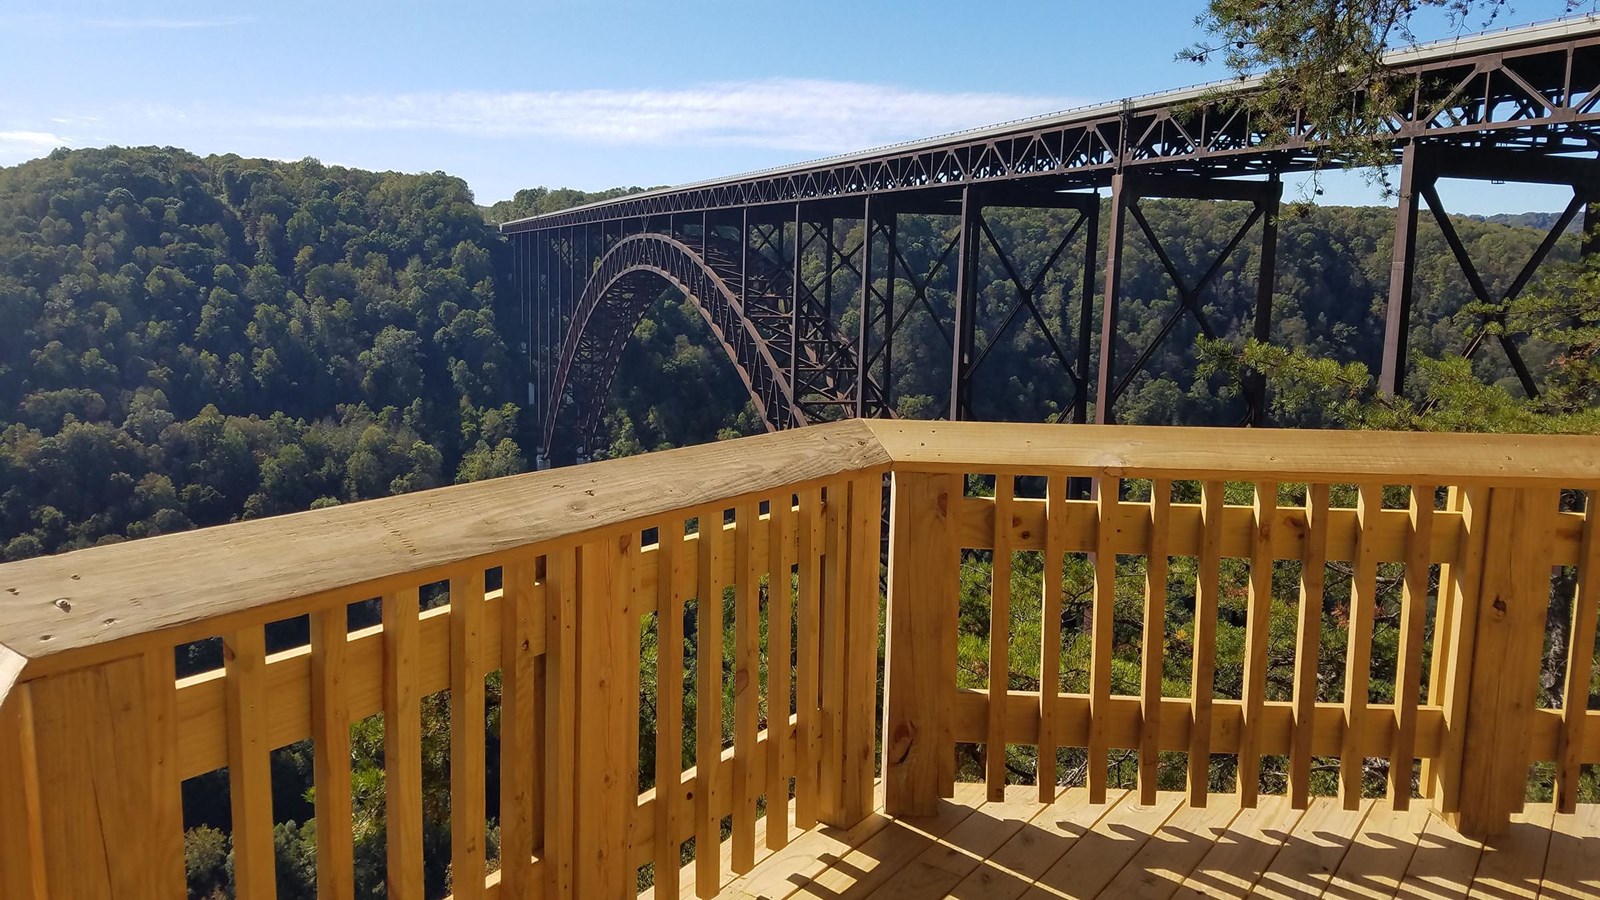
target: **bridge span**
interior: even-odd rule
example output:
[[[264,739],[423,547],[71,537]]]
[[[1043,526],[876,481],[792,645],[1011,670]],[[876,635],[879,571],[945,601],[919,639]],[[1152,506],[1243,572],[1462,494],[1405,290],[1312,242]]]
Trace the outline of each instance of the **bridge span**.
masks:
[[[974,418],[974,377],[1003,332],[1021,319],[1042,330],[1068,393],[1059,399],[1062,420],[1114,422],[1117,400],[1184,318],[1205,337],[1222,337],[1207,316],[1203,301],[1222,267],[1247,241],[1258,241],[1255,299],[1248,336],[1270,338],[1282,176],[1313,170],[1326,135],[1316,122],[1291,114],[1287,128],[1269,128],[1237,101],[1259,84],[1248,79],[1157,94],[753,173],[651,191],[503,224],[515,256],[515,279],[531,363],[530,402],[542,426],[542,457],[559,460],[590,453],[622,351],[639,320],[663,291],[672,287],[690,297],[724,348],[771,431],[844,416],[893,416],[897,336],[913,317],[928,317],[950,345],[945,417]],[[1383,146],[1400,168],[1392,270],[1384,318],[1380,386],[1395,395],[1405,390],[1419,211],[1425,206],[1436,219],[1456,264],[1479,301],[1498,308],[1516,296],[1577,216],[1600,195],[1600,17],[1584,16],[1391,52],[1384,61],[1411,87],[1397,115],[1382,123]],[[1573,198],[1508,291],[1489,293],[1434,186],[1442,178],[1569,185]],[[1180,271],[1140,207],[1151,197],[1247,202],[1250,215],[1197,279]],[[1118,329],[1127,241],[1148,241],[1181,301],[1153,339],[1136,346]],[[984,211],[1003,207],[1063,210],[1048,259],[1024,265]],[[926,254],[932,264],[912,267],[900,245],[907,216],[939,217],[942,251]],[[1077,266],[1076,315],[1047,316],[1037,297],[1047,276]],[[1467,345],[1467,354],[1499,341],[1526,392],[1536,395],[1539,384],[1511,337],[1483,328]],[[1243,422],[1265,425],[1267,404],[1262,379],[1245,375]],[[1010,294],[1004,324],[979,322],[977,298],[985,290]],[[936,279],[954,279],[948,310],[928,302]],[[1002,284],[985,283],[980,258],[998,261]]]

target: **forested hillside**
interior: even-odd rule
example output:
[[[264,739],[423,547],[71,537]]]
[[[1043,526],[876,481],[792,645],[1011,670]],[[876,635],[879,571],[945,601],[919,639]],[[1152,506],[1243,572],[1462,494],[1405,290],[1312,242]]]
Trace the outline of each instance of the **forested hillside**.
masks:
[[[507,296],[498,240],[461,180],[442,175],[380,174],[323,165],[195,156],[171,148],[68,151],[0,172],[0,548],[8,559],[519,471],[526,467],[517,429],[521,365],[506,343],[497,298]]]

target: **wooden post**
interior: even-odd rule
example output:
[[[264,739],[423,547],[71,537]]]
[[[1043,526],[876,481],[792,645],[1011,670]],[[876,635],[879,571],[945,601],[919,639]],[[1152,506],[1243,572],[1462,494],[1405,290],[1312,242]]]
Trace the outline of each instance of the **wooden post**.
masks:
[[[852,480],[849,485],[848,576],[846,601],[837,610],[845,618],[844,721],[839,802],[835,808],[836,819],[828,824],[849,827],[872,813],[877,719],[877,674],[880,609],[882,505],[883,475],[875,472]]]
[[[579,856],[576,868],[575,896],[615,900],[633,896],[636,888],[631,858],[629,826],[637,794],[637,773],[627,768],[628,742],[637,746],[637,719],[630,719],[629,667],[638,668],[638,627],[629,628],[630,549],[640,536],[632,531],[581,545],[578,550],[577,729],[575,794],[578,798],[573,842]]]
[[[1497,488],[1468,495],[1463,565],[1454,568],[1457,611],[1445,653],[1448,680],[1445,692],[1446,738],[1438,765],[1441,789],[1433,802],[1448,824],[1473,838],[1505,833],[1525,794],[1532,726],[1551,575],[1553,534],[1558,495],[1557,490]],[[1476,561],[1467,555],[1478,549]]]
[[[46,897],[40,828],[38,781],[33,752],[31,711],[26,689],[15,689],[8,695],[0,695],[0,896],[22,900],[42,900]],[[0,648],[0,664],[9,651]]]
[[[33,757],[37,774],[38,836],[42,852],[45,893],[52,897],[93,897],[111,900],[150,900],[182,896],[184,868],[179,784],[175,770],[175,697],[171,651],[157,649],[145,656],[126,658],[33,681],[25,686],[32,715]],[[8,698],[8,708],[20,698]]]
[[[961,496],[959,476],[903,472],[893,477],[891,506],[885,690],[883,775],[886,813],[896,816],[933,815],[938,805],[941,756],[954,753],[949,710],[956,684],[943,682],[944,631],[956,629],[959,556],[953,542],[951,507]]]

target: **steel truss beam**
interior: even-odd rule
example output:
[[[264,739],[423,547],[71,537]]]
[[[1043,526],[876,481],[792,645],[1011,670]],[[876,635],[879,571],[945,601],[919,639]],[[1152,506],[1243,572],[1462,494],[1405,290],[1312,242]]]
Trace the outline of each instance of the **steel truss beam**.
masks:
[[[861,380],[854,346],[840,334],[836,323],[834,275],[841,271],[861,272],[855,260],[862,247],[840,247],[834,239],[834,221],[797,219],[801,241],[788,241],[782,224],[755,223],[753,215],[675,216],[653,223],[672,232],[564,228],[550,244],[557,259],[558,284],[549,291],[547,306],[556,311],[549,326],[542,327],[537,384],[543,384],[534,405],[543,423],[543,446],[550,460],[589,455],[624,348],[640,318],[667,287],[675,288],[691,298],[723,347],[771,431],[849,414],[863,401],[872,414],[886,414],[876,382],[870,376]],[[808,255],[822,254],[823,279],[808,282],[803,266]],[[785,263],[786,246],[794,249]]]
[[[1381,392],[1393,396],[1403,395],[1409,360],[1409,333],[1415,281],[1417,220],[1421,203],[1426,203],[1477,303],[1485,311],[1479,329],[1462,353],[1472,359],[1492,336],[1502,347],[1525,393],[1531,398],[1539,396],[1539,387],[1514,336],[1490,326],[1504,324],[1507,308],[1521,293],[1580,212],[1600,198],[1600,160],[1569,157],[1542,157],[1534,159],[1521,152],[1475,150],[1411,143],[1404,148],[1394,251],[1379,384]],[[1568,185],[1574,190],[1571,200],[1506,290],[1497,297],[1488,290],[1437,192],[1437,181],[1442,178]]]
[[[1252,336],[1263,343],[1270,338],[1272,295],[1275,282],[1277,222],[1282,184],[1274,174],[1264,181],[1231,181],[1169,176],[1162,177],[1122,174],[1113,179],[1111,226],[1108,249],[1097,387],[1096,421],[1103,424],[1115,421],[1115,404],[1185,316],[1191,317],[1205,338],[1215,340],[1219,335],[1201,304],[1202,297],[1256,224],[1261,223],[1261,249]],[[1189,283],[1144,215],[1140,201],[1152,198],[1172,198],[1251,202],[1254,208],[1198,280]],[[1156,336],[1140,353],[1129,368],[1119,374],[1117,363],[1117,330],[1121,301],[1126,222],[1130,217],[1138,226],[1179,296],[1179,305],[1164,322]],[[1243,384],[1247,405],[1245,424],[1266,425],[1267,403],[1265,379],[1257,373],[1248,373]]]
[[[928,293],[939,283],[948,281],[955,271],[954,254],[960,242],[959,229],[943,242],[941,251],[933,255],[926,266],[913,266],[902,250],[900,242],[900,218],[903,214],[946,217],[960,216],[959,202],[940,199],[908,204],[897,202],[902,198],[872,199],[866,227],[874,262],[872,270],[875,277],[864,282],[857,345],[860,349],[861,371],[868,382],[876,384],[881,389],[881,404],[875,411],[864,399],[858,413],[864,416],[891,415],[894,408],[893,386],[896,338],[909,322],[925,319],[933,325],[948,346],[953,348],[952,321],[934,308]],[[876,274],[882,272],[881,288]]]
[[[860,218],[838,218],[836,214],[847,209],[837,204],[795,204],[793,253],[790,261],[793,290],[790,372],[798,400],[813,420],[837,419],[853,415],[880,416],[889,414],[880,384],[867,372],[859,346],[845,337],[841,325],[849,297],[858,291],[863,295],[872,290],[873,252],[872,209],[859,203],[850,211]],[[857,221],[861,223],[860,242],[852,242]]]
[[[1098,235],[1099,195],[1094,193],[1065,193],[1007,185],[999,189],[970,187],[963,190],[958,259],[956,318],[951,370],[951,390],[946,412],[950,419],[965,419],[973,416],[973,384],[980,367],[1018,318],[1026,312],[1051,348],[1053,357],[1072,385],[1072,421],[1086,422],[1090,385],[1090,352],[1089,329],[1092,318],[1093,273]],[[1079,215],[1061,235],[1052,237],[1049,255],[1034,267],[1027,267],[994,231],[984,214],[985,208],[1022,208],[1075,210]],[[1067,341],[1065,315],[1057,327],[1048,322],[1037,301],[1042,287],[1081,233],[1083,241],[1077,340]],[[1010,307],[993,331],[985,333],[984,347],[978,350],[980,269],[984,246],[999,265],[1011,299]],[[1065,343],[1075,348],[1071,355],[1062,347]]]
[[[1181,173],[1220,176],[1295,172],[1331,162],[1318,153],[1325,134],[1319,124],[1291,115],[1286,130],[1270,129],[1237,101],[1257,88],[1255,81],[1175,92],[803,165],[642,194],[506,224],[504,231],[538,230],[600,220],[856,198],[845,215],[858,215],[862,195],[887,195],[1027,180],[1052,189],[1105,186],[1116,172]],[[1600,19],[1577,24],[1474,39],[1393,55],[1391,63],[1408,83],[1398,115],[1381,123],[1384,140],[1441,142],[1481,148],[1519,148],[1557,154],[1595,150],[1593,127],[1600,122]]]

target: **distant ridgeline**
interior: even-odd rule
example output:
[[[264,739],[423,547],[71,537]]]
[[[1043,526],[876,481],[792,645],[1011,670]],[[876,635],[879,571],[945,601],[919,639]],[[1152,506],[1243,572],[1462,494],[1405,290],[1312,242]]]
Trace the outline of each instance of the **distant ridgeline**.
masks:
[[[441,174],[406,175],[145,148],[75,151],[0,170],[0,556],[8,559],[520,471],[526,468],[534,425],[518,413],[526,394],[521,330],[499,237],[485,224],[627,193],[534,189],[484,210],[461,181]],[[1376,361],[1394,213],[1378,208],[1318,208],[1282,218],[1273,341],[1345,361]],[[628,346],[606,427],[614,456],[761,429],[732,368],[693,306],[663,296]],[[979,374],[988,418],[1047,418],[1066,398],[1047,343],[1032,323],[1020,322],[1005,332]],[[1227,382],[1163,374],[1190,371],[1191,335],[1178,334],[1119,403],[1124,421],[1220,423]],[[1476,330],[1447,321],[1471,297],[1435,228],[1423,223],[1414,352],[1439,356],[1457,352]],[[924,316],[896,337],[897,405],[902,416],[934,416],[948,376],[948,343]],[[1221,247],[1246,212],[1232,204],[1149,203],[1149,217],[1184,267]],[[1178,301],[1150,251],[1131,240],[1123,326],[1137,346],[1148,343]],[[1492,291],[1510,281],[1542,236],[1531,228],[1466,218],[1458,225]],[[1218,326],[1244,318],[1253,298],[1253,249],[1235,252],[1207,301]],[[935,220],[903,216],[899,243],[918,272],[945,247]],[[1014,210],[990,218],[1011,242],[1034,234],[1042,261],[1054,212]],[[1071,321],[1060,300],[1077,276],[1068,271],[1044,286],[1044,312]],[[1000,293],[980,298],[980,322],[998,323],[1008,311]],[[1312,404],[1279,416],[1281,424],[1323,424],[1323,410]],[[936,280],[927,294],[935,311],[949,312],[951,286]],[[1504,358],[1482,353],[1482,375],[1505,378]],[[1577,243],[1569,236],[1555,256],[1571,259]],[[1535,366],[1549,348],[1526,351]]]

